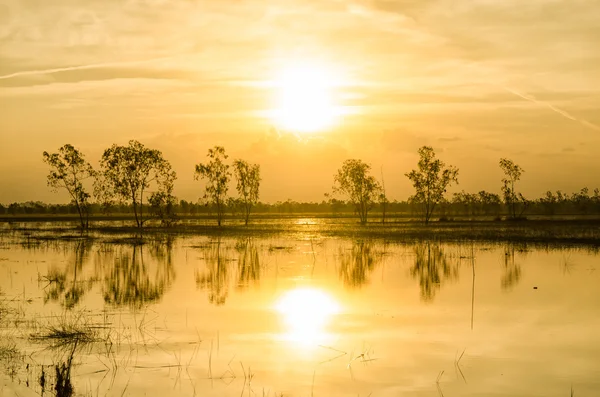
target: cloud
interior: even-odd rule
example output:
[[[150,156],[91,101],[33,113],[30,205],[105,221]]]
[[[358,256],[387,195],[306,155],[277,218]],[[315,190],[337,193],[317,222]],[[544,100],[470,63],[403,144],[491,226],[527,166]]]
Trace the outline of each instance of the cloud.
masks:
[[[0,80],[10,79],[19,77],[41,75],[51,74],[65,72],[94,69],[111,68],[122,66],[129,66],[152,63],[173,59],[173,57],[161,57],[143,60],[99,63],[84,65],[37,70],[28,70],[15,72],[3,75],[0,75]]]
[[[442,137],[438,138],[438,141],[443,142],[457,142],[462,140],[462,138],[455,136],[451,137]]]
[[[578,122],[587,127],[600,132],[600,127],[595,124],[583,119],[579,119],[568,112],[553,105],[547,102],[541,101],[532,95],[521,93],[513,89],[506,87],[502,87],[507,91],[515,95],[533,103],[544,106],[548,108],[554,112],[570,120]]]
[[[554,153],[575,142],[584,142],[574,153],[590,155],[600,150],[600,138],[588,130],[598,130],[597,104],[600,97],[600,60],[597,49],[599,9],[595,0],[560,1],[476,0],[285,0],[271,3],[262,0],[182,1],[152,0],[7,0],[0,8],[0,150],[15,157],[10,166],[35,182],[38,171],[26,167],[23,159],[38,157],[37,150],[56,141],[103,147],[116,139],[153,135],[175,140],[169,152],[175,157],[179,146],[186,153],[218,142],[231,150],[258,161],[265,157],[265,200],[288,197],[277,191],[282,185],[306,199],[321,198],[322,190],[330,186],[331,174],[345,157],[360,158],[395,170],[413,166],[417,149],[424,144],[445,146],[444,159],[476,163],[483,156],[492,157],[522,152],[534,147],[541,153]],[[335,130],[323,134],[325,142],[313,139],[301,143],[293,137],[261,141],[256,138],[268,130],[272,121],[261,116],[274,105],[269,80],[299,59],[328,64],[348,80],[339,96],[341,104],[359,111],[344,118]],[[579,156],[566,156],[564,164],[546,163],[538,168],[568,171]],[[385,175],[392,195],[403,188]],[[32,181],[31,195],[43,195]],[[7,186],[7,179],[0,174],[0,185]],[[581,181],[588,176],[577,174],[572,178]],[[190,164],[182,165],[182,176],[186,171]],[[170,138],[170,132],[184,138]],[[38,145],[20,145],[19,141]]]

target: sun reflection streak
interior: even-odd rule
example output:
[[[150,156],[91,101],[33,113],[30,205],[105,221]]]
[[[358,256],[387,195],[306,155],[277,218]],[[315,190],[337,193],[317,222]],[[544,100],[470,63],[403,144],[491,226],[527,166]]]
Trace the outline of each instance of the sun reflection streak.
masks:
[[[340,306],[330,295],[321,290],[310,288],[299,288],[287,292],[280,298],[276,305],[277,311],[282,315],[287,328],[284,338],[305,346],[317,343],[322,343],[329,339],[329,335],[326,329],[329,322],[334,315],[340,312]]]

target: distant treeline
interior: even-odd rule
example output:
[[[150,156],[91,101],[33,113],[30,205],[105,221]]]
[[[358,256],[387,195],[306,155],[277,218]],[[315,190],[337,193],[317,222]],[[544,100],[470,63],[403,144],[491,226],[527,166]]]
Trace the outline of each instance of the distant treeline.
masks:
[[[47,184],[54,191],[66,191],[71,199],[70,205],[51,205],[38,202],[14,203],[7,206],[0,205],[0,215],[45,215],[78,214],[82,231],[88,228],[90,215],[133,215],[138,228],[142,229],[148,219],[158,219],[163,226],[171,226],[178,218],[186,216],[214,216],[220,228],[224,216],[242,217],[248,226],[251,214],[322,214],[326,216],[359,216],[361,224],[366,224],[369,212],[376,212],[384,224],[387,215],[418,217],[427,224],[435,214],[441,220],[449,220],[455,217],[487,216],[495,219],[526,220],[526,215],[541,214],[547,215],[562,214],[576,215],[600,214],[600,192],[598,188],[591,192],[586,187],[576,193],[550,192],[538,199],[527,199],[517,187],[524,170],[510,159],[500,158],[498,164],[504,175],[500,182],[500,194],[483,191],[476,193],[459,192],[449,197],[448,188],[458,183],[459,169],[438,159],[432,146],[424,146],[418,149],[419,160],[416,168],[403,174],[411,183],[415,193],[405,201],[391,200],[386,193],[383,169],[380,180],[373,175],[370,165],[359,159],[347,159],[333,176],[332,192],[324,192],[325,199],[320,202],[298,202],[290,200],[268,204],[260,202],[261,172],[260,164],[252,164],[243,159],[229,159],[224,147],[218,146],[209,149],[206,160],[195,165],[194,178],[203,184],[203,194],[197,202],[180,201],[173,195],[177,174],[159,150],[148,148],[133,139],[127,145],[113,145],[104,151],[98,168],[93,167],[79,150],[67,143],[53,153],[43,152],[43,160],[48,166]],[[234,184],[237,195],[228,194]]]
[[[568,194],[560,191],[554,192],[549,191],[541,198],[526,201],[527,214],[552,215],[577,215],[600,214],[600,189],[596,188],[592,192],[586,187],[576,193]],[[478,193],[468,193],[463,191],[452,195],[452,199],[441,202],[437,212],[440,217],[463,216],[488,216],[499,217],[507,213],[506,205],[498,194],[482,191]],[[253,213],[268,214],[303,214],[310,213],[328,215],[354,214],[356,208],[352,202],[335,199],[324,200],[320,202],[299,202],[291,200],[272,203],[258,202],[253,209]],[[0,204],[0,215],[57,215],[78,214],[75,204],[50,204],[29,201],[7,205]],[[173,205],[173,212],[179,215],[191,216],[198,215],[214,215],[218,209],[211,203],[180,200]],[[89,214],[103,215],[134,214],[132,204],[113,204],[108,206],[95,203],[89,203]],[[420,211],[418,203],[394,200],[386,203],[387,213],[403,214],[416,217]],[[225,207],[227,215],[236,217],[243,216],[242,204],[236,200],[230,199]],[[374,204],[372,212],[383,212],[382,204]]]

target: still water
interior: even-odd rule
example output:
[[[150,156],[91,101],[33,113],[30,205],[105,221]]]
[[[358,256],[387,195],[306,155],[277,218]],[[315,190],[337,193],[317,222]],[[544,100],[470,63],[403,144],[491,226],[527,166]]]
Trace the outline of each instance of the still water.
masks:
[[[97,234],[91,239],[67,238],[36,239],[29,235],[8,232],[0,237],[0,396],[76,395],[95,396],[455,396],[569,396],[572,389],[577,396],[600,396],[600,272],[596,250],[570,247],[537,247],[511,244],[402,243],[373,239],[342,239],[311,234],[282,237],[249,238],[187,236],[150,238],[144,241]],[[63,339],[56,330],[74,331]]]

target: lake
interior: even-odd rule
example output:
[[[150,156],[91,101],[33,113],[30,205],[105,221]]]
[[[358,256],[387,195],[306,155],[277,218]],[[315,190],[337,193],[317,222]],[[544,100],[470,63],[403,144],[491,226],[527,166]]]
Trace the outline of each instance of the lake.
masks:
[[[529,245],[510,243],[458,243],[389,241],[384,239],[327,237],[312,228],[309,232],[275,236],[152,236],[142,240],[121,235],[96,233],[85,239],[72,235],[4,230],[0,237],[0,396],[72,395],[97,396],[388,396],[570,396],[594,396],[600,391],[600,273],[597,249],[583,247]]]

